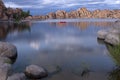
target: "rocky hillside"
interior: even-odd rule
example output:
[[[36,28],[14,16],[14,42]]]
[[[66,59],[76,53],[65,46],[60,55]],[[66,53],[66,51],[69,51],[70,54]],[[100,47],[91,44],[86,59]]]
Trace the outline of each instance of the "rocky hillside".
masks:
[[[119,18],[120,20],[120,10],[119,9],[111,10],[106,10],[108,9],[103,10],[99,10],[99,9],[92,11],[88,10],[85,8],[80,8],[74,11],[68,12],[67,12],[63,10],[59,10],[55,12],[52,12],[46,15],[42,16],[41,15],[37,16],[30,16],[25,19],[34,19],[32,20],[36,19],[34,20],[39,19],[58,19],[73,18]]]
[[[4,15],[5,15],[4,12],[6,9],[5,5],[3,4],[2,0],[0,0],[0,19],[3,19]]]
[[[15,9],[11,8],[6,8],[2,0],[0,0],[0,20],[18,20],[27,16],[29,13],[23,11],[22,9],[18,8]]]

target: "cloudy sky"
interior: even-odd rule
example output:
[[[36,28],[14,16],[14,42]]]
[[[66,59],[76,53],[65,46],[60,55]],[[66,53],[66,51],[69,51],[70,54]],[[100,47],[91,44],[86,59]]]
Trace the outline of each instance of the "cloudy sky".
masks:
[[[99,9],[97,8],[102,9],[106,8],[109,9],[120,9],[120,0],[2,0],[4,1],[6,6],[9,7],[17,8],[15,7],[26,9],[37,9],[41,10],[45,9],[44,10],[48,9],[48,11],[51,10],[62,9],[66,9],[64,10],[69,9],[67,10],[72,9],[76,9],[80,7],[87,7],[89,9],[97,9],[95,8]]]

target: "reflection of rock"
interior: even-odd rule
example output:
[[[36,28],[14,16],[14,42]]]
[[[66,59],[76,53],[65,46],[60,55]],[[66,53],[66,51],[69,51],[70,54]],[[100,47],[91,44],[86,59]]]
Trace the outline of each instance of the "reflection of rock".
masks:
[[[82,30],[84,30],[88,27],[90,26],[90,22],[75,22],[75,24],[74,25],[78,27]]]
[[[46,71],[46,70],[41,67],[35,65],[31,65],[27,67],[26,68],[25,73],[28,78],[35,79],[40,79],[46,77],[48,75]]]
[[[57,26],[57,27],[66,27],[66,26],[69,26],[69,24],[72,25],[81,29],[81,30],[86,30],[88,28],[92,26],[95,26],[95,27],[111,27],[113,23],[113,22],[89,22],[89,21],[83,21],[83,22],[65,22],[65,23],[60,23],[60,22],[51,22],[50,25]],[[68,23],[70,23],[68,24]]]
[[[100,44],[105,44],[104,40],[102,39],[97,39],[97,42]]]
[[[3,22],[1,23],[0,24],[0,39],[3,40],[7,37],[8,34],[16,31],[18,32],[22,32],[22,31],[26,30],[30,31],[30,27],[31,23],[30,22],[26,22],[18,24],[14,23],[9,23]]]

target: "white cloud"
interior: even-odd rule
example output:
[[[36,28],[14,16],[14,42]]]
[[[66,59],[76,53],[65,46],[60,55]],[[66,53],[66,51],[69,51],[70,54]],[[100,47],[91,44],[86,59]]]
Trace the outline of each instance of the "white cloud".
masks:
[[[96,5],[96,7],[98,7],[97,4],[106,4],[112,6],[118,5],[116,6],[120,7],[120,6],[117,6],[120,4],[120,0],[95,0],[97,1],[93,0],[68,0],[70,1],[66,0],[35,0],[37,1],[31,0],[24,0],[18,1],[20,0],[15,0],[11,2],[8,2],[11,0],[6,0],[4,1],[6,6],[9,7],[9,6],[14,8],[18,7],[16,8],[48,8],[52,6],[53,8],[57,7],[58,8],[68,8],[69,7],[80,6],[78,5],[83,6],[88,6],[89,7],[88,5]],[[93,6],[90,6],[91,7]]]
[[[104,3],[107,4],[120,4],[120,0],[105,0]]]
[[[29,5],[22,5],[16,4],[12,2],[6,2],[5,5],[6,7],[10,7],[17,8],[15,7],[20,8],[27,8],[31,6]]]
[[[13,2],[6,2],[5,5],[6,7],[19,8],[43,8],[45,6],[33,5],[23,5],[17,4]]]

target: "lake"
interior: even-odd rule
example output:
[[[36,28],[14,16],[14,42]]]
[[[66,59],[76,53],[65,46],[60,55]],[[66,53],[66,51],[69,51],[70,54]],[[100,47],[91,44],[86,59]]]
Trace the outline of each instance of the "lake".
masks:
[[[63,23],[59,22],[60,20],[56,20],[38,21],[25,22],[21,24],[10,23],[6,22],[0,22],[0,40],[14,44],[17,48],[18,52],[18,56],[16,61],[13,65],[13,71],[16,72],[23,72],[25,69],[25,67],[31,64],[35,64],[43,67],[48,71],[49,75],[48,77],[43,79],[44,80],[115,80],[118,74],[115,74],[115,71],[119,72],[120,71],[118,67],[116,66],[119,66],[119,62],[117,62],[116,57],[112,56],[106,44],[102,41],[97,39],[97,31],[103,29],[109,29],[112,27],[114,20],[81,20],[77,19],[79,20],[67,20]]]

